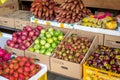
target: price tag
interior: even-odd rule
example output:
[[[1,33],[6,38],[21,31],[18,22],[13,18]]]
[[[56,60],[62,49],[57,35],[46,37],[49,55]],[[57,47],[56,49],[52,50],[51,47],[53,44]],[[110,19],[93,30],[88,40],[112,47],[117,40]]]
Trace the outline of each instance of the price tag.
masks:
[[[46,21],[46,25],[49,26],[50,26],[50,22]]]
[[[60,27],[63,28],[64,28],[64,24],[62,23],[60,23]]]
[[[38,20],[36,18],[34,21],[35,24],[38,24]]]

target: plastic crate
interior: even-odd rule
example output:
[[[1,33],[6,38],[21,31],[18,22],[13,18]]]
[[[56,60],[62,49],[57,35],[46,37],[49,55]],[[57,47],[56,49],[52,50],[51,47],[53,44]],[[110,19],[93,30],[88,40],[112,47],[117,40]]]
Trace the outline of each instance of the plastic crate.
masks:
[[[47,80],[47,66],[39,63],[36,63],[40,65],[42,69],[36,74],[29,79],[30,80]],[[0,80],[9,80],[5,78],[1,76],[0,76]]]
[[[88,66],[87,64],[86,66],[86,61],[83,65],[83,80],[120,80],[120,74],[119,74],[113,72],[102,70]]]
[[[38,80],[47,80],[47,73],[46,73],[42,75]]]
[[[8,39],[12,39],[12,35],[10,34],[4,33],[3,32],[1,37],[0,35],[0,47],[4,48],[6,44],[6,42]]]

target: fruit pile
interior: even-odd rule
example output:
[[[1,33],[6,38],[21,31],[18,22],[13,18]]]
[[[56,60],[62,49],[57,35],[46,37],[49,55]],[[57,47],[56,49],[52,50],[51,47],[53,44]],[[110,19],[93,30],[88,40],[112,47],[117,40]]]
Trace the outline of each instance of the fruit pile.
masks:
[[[89,9],[85,8],[85,7],[81,0],[65,0],[65,2],[61,4],[57,11],[56,19],[58,22],[65,23],[72,23],[80,21],[82,18],[87,16],[91,14],[91,11]]]
[[[10,80],[27,80],[33,76],[34,75],[41,70],[41,66],[37,64],[34,64],[34,60],[26,57],[22,57],[18,56],[17,58],[13,59],[9,62],[0,63],[0,75],[1,75],[6,78]]]
[[[64,35],[65,34],[61,31],[59,30],[55,30],[52,28],[47,29],[49,30],[41,30],[41,33],[38,39],[36,39],[33,46],[29,48],[29,51],[40,53],[40,54],[51,55],[53,51],[57,46],[62,39],[63,41]]]
[[[33,12],[34,16],[40,19],[47,20],[54,20],[55,19],[55,15],[56,3],[55,4],[54,0],[34,0],[34,1],[31,6],[31,12]]]
[[[8,62],[9,61],[11,57],[11,53],[9,53],[3,49],[1,47],[0,49],[0,63],[4,62]]]
[[[33,29],[31,26],[25,26],[24,29],[19,31],[12,34],[12,40],[7,40],[7,45],[14,48],[24,50],[28,48],[39,35],[42,29],[42,27],[41,26],[37,26],[37,27]]]
[[[116,73],[120,73],[120,49],[116,48],[112,48],[104,46],[98,46],[97,50],[91,55],[87,61],[87,65],[100,69],[106,70],[107,71],[111,71]]]
[[[117,23],[111,15],[110,13],[106,13],[100,12],[102,13],[99,13],[95,15],[90,16],[83,18],[80,24],[81,25],[90,27],[101,28],[109,29],[114,30],[117,28]]]
[[[54,54],[53,57],[60,59],[62,59],[68,61],[75,62],[76,63],[80,63],[81,61],[84,57],[88,50],[91,44],[91,40],[90,42],[87,37],[80,37],[75,34],[73,34],[69,37],[65,39],[67,40],[65,40],[59,44],[56,50],[55,52],[54,50]]]

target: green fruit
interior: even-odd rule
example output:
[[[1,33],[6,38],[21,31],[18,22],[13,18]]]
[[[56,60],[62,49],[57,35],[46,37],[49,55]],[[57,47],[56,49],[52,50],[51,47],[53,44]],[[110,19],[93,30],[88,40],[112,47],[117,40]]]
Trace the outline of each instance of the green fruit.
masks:
[[[46,49],[41,49],[40,52],[42,54],[44,54],[46,51]]]
[[[46,32],[43,28],[41,31],[41,34],[47,33]]]
[[[50,51],[46,51],[45,54],[49,56],[52,54]]]
[[[56,41],[58,40],[57,37],[53,37],[53,40]]]
[[[63,40],[64,36],[60,35],[58,36],[58,40],[61,40],[59,41]]]
[[[35,42],[35,44],[39,44],[39,39],[36,39]]]
[[[41,38],[45,37],[45,34],[41,33],[40,35],[40,39]]]
[[[50,46],[50,43],[46,43],[45,46],[45,48],[50,48],[51,44]]]
[[[46,32],[46,37],[49,38],[51,37],[51,34],[48,32]]]
[[[48,30],[49,32],[53,32],[55,30],[53,28],[49,28]]]
[[[31,46],[28,50],[32,52],[34,52],[34,48],[32,47]]]
[[[52,38],[48,38],[47,41],[49,43],[53,43],[53,39]]]
[[[35,44],[37,45],[34,45],[34,49],[40,49],[40,45],[39,44]]]
[[[51,47],[47,50],[52,53],[52,51],[55,49]]]
[[[52,43],[52,48],[56,48],[57,47],[57,43],[53,42],[55,43]]]
[[[52,37],[54,35],[54,31],[49,32],[51,35]]]
[[[45,49],[45,46],[41,46],[41,49]]]
[[[40,42],[41,45],[45,45],[46,43],[45,39],[41,39]]]
[[[40,53],[40,50],[36,49],[35,51],[36,53]]]
[[[54,42],[58,45],[60,42],[61,41],[56,41]]]

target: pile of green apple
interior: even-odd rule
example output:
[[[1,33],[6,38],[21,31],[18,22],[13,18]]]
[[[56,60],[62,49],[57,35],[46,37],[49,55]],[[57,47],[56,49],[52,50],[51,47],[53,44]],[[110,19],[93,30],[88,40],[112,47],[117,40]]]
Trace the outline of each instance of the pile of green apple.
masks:
[[[60,42],[62,39],[63,41],[64,35],[64,33],[63,32],[59,30],[55,30],[54,28],[50,28],[46,30],[45,29],[41,30],[41,35],[40,33],[39,38],[36,39],[33,46],[28,49],[29,51],[38,53],[47,55],[51,55],[54,50]]]

